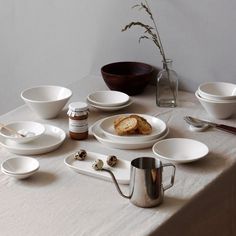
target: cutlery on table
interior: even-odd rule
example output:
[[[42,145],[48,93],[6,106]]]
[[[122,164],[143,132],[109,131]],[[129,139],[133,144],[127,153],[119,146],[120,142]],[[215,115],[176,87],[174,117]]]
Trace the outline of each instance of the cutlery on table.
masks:
[[[5,129],[14,134],[18,135],[20,137],[25,137],[25,135],[23,134],[21,134],[17,131],[8,127],[3,124],[0,123],[0,128],[1,128]]]
[[[185,116],[184,119],[187,123],[195,127],[200,128],[206,125],[207,125],[214,128],[227,132],[231,133],[236,135],[236,127],[228,126],[229,125],[219,124],[215,123],[204,120],[203,120],[189,116]]]

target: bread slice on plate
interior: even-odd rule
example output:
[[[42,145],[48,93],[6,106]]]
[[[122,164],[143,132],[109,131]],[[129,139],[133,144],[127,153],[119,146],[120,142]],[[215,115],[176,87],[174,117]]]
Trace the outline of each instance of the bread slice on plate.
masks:
[[[137,129],[138,127],[138,120],[136,118],[132,117],[127,117],[123,119],[117,124],[117,126],[115,128],[117,134],[120,135],[126,135],[130,133],[131,131],[131,133]]]
[[[138,122],[138,126],[137,128],[140,134],[148,135],[149,134],[152,132],[152,127],[147,121],[147,120],[140,116],[136,115],[130,115],[130,118],[135,118]]]
[[[114,127],[116,128],[120,122],[126,118],[128,117],[126,115],[122,115],[118,117],[114,120],[113,124],[114,122]]]

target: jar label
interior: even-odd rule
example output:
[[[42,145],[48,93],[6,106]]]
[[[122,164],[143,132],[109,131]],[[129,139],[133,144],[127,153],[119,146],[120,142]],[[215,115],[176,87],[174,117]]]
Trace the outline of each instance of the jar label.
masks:
[[[88,131],[88,124],[87,119],[83,120],[75,120],[69,119],[69,131],[70,131],[74,133],[83,133]]]

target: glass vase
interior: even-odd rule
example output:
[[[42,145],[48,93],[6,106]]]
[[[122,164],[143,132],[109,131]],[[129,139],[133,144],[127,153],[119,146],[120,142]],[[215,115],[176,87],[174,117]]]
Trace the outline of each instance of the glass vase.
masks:
[[[175,107],[177,106],[178,86],[178,76],[176,72],[172,69],[172,60],[168,59],[164,61],[163,62],[163,68],[158,74],[156,84],[156,102],[157,106],[162,107]]]

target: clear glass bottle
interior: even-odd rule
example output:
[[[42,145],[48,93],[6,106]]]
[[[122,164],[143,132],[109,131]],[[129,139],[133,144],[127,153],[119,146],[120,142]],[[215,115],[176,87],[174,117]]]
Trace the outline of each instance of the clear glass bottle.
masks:
[[[163,69],[158,73],[156,85],[156,102],[157,106],[162,107],[175,107],[177,106],[178,86],[178,76],[176,72],[172,69],[172,60],[168,59],[165,60],[167,61],[163,61]]]

